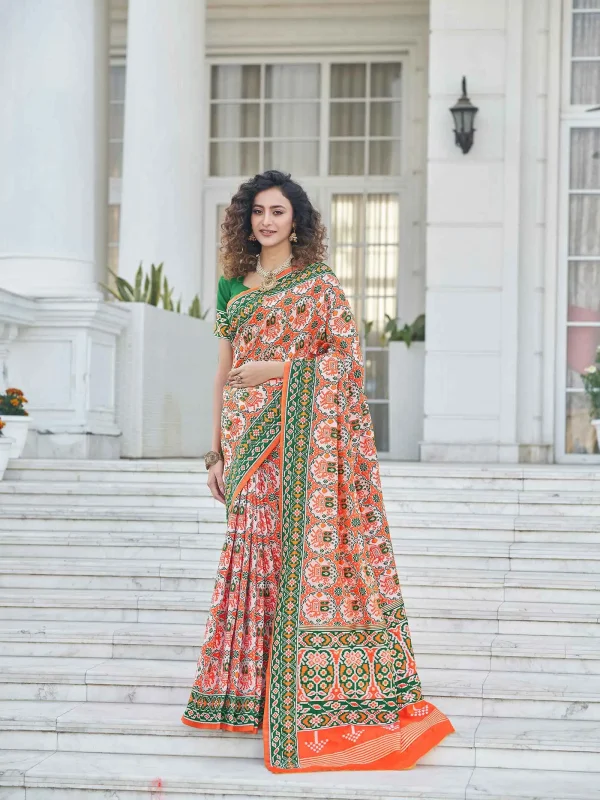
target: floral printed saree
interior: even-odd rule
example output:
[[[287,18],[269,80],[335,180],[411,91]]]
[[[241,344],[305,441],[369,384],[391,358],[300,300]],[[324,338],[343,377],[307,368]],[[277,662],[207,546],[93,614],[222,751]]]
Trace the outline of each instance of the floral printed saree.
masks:
[[[227,515],[227,531],[196,678],[182,721],[190,726],[250,732],[263,728],[265,764],[273,772],[409,768],[454,729],[447,717],[422,696],[385,513],[371,417],[364,392],[364,371],[359,339],[350,308],[337,278],[327,265],[320,263],[283,272],[272,290],[249,289],[233,296],[217,316],[216,333],[231,340],[236,367],[250,360],[284,360],[284,377],[250,388],[224,387],[222,429]]]

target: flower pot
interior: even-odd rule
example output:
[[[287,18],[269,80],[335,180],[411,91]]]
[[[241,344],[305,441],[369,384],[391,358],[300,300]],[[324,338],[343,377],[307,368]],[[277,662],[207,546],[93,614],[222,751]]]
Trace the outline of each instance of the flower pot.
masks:
[[[0,480],[2,479],[10,457],[11,449],[14,443],[14,439],[5,435],[0,435]]]
[[[31,419],[31,416],[11,415],[0,415],[0,419],[6,424],[3,430],[5,437],[10,437],[13,442],[9,458],[18,458],[23,451],[25,444]]]

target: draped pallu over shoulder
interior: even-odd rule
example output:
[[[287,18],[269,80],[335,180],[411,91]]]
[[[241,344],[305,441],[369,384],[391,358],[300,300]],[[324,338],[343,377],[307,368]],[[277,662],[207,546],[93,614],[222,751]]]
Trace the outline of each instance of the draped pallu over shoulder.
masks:
[[[284,377],[247,389],[225,388],[223,415],[226,497],[229,510],[235,508],[235,498],[256,469],[278,445],[280,462],[281,569],[267,674],[263,730],[266,767],[275,772],[408,768],[455,729],[444,714],[422,696],[384,506],[371,416],[364,392],[364,372],[360,343],[353,316],[337,278],[326,264],[287,270],[270,292],[247,291],[230,298],[222,323],[234,345],[234,362],[277,359],[285,362]]]

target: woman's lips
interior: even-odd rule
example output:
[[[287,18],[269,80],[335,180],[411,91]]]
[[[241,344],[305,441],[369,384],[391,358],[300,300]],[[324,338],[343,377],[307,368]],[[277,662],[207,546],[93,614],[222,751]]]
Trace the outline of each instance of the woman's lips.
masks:
[[[274,234],[275,232],[276,231],[271,231],[261,230],[260,233],[264,236],[270,236]]]

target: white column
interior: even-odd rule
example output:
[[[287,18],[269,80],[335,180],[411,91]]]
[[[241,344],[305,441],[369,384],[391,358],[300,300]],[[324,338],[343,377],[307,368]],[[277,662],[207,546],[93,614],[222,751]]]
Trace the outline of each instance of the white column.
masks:
[[[203,156],[205,144],[203,121],[204,93],[204,48],[205,2],[200,0],[129,0],[123,174],[120,239],[119,274],[129,280],[142,260],[147,271],[152,263],[165,262],[164,272],[175,289],[174,300],[183,295],[184,308],[201,288]]]
[[[519,268],[521,151],[522,100],[521,96],[523,33],[523,0],[431,0],[429,152],[428,177],[427,338],[424,441],[420,450],[424,461],[519,461],[519,442],[517,437]],[[469,95],[480,110],[475,122],[476,131],[473,149],[466,156],[454,145],[449,108],[457,100],[462,76],[467,76]]]
[[[104,279],[106,244],[107,181],[106,173],[107,133],[107,0],[0,0],[0,230],[0,287],[29,296],[98,295],[96,281]]]

